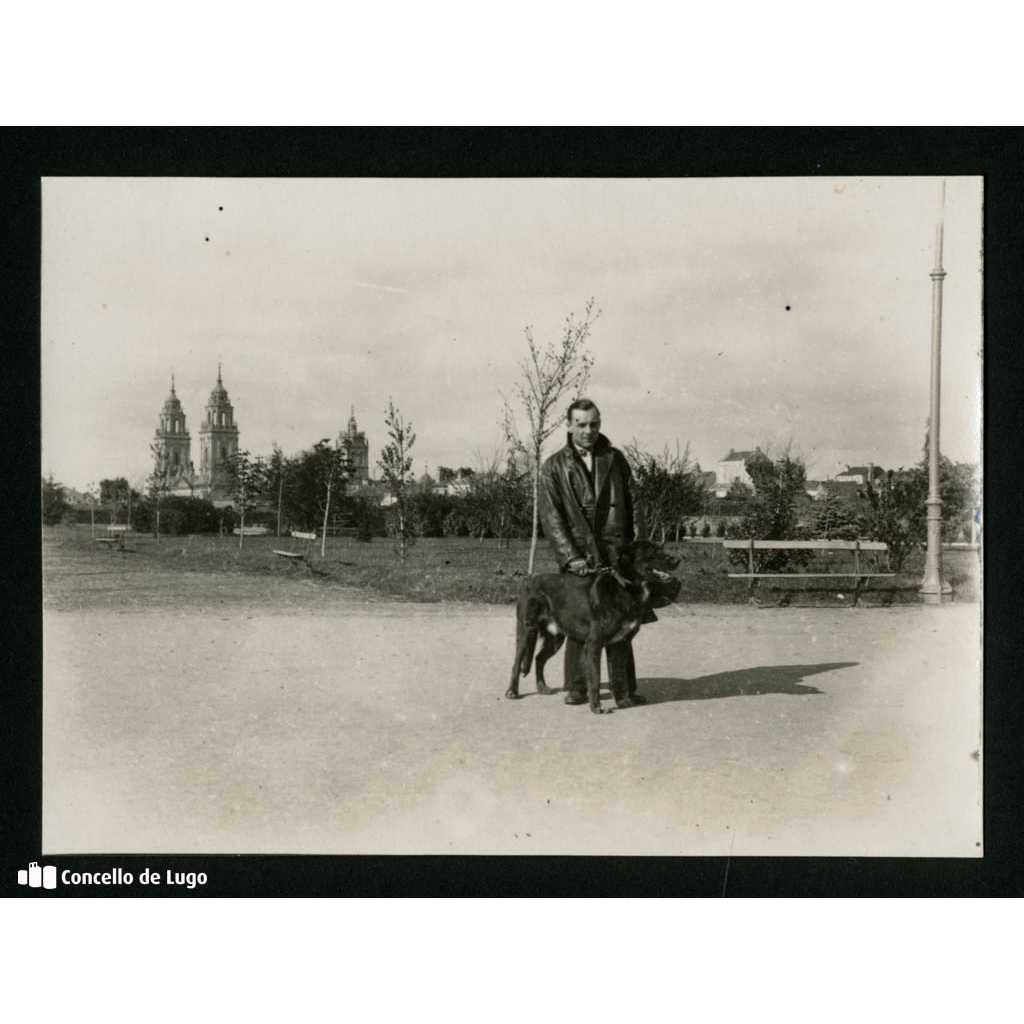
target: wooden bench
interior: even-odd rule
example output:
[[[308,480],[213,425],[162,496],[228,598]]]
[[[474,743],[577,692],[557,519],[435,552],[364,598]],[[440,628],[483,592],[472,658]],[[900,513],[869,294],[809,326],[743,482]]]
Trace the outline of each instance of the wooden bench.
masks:
[[[108,535],[103,537],[95,537],[94,540],[98,543],[114,546],[115,544],[117,549],[123,551],[134,551],[134,548],[127,546],[127,541],[131,539],[133,532],[132,528],[127,525],[109,525],[105,527]]]
[[[770,540],[737,539],[724,541],[724,548],[748,550],[748,573],[730,573],[729,578],[743,578],[751,580],[748,599],[751,604],[761,605],[755,596],[755,590],[761,579],[770,578],[833,578],[856,579],[852,607],[856,607],[864,584],[869,579],[880,577],[894,577],[896,573],[871,571],[862,568],[860,558],[861,552],[883,552],[888,550],[887,543],[874,541],[814,540]],[[839,572],[821,573],[799,573],[759,572],[755,570],[755,552],[766,550],[798,550],[821,551],[833,550],[850,551],[853,557],[852,571],[848,573]],[[780,604],[789,602],[784,597]]]
[[[310,532],[291,531],[290,535],[293,539],[293,545],[289,551],[273,549],[274,554],[293,562],[300,561],[309,568],[309,552],[312,544],[317,538],[316,531]],[[303,551],[296,550],[296,541],[306,541]]]

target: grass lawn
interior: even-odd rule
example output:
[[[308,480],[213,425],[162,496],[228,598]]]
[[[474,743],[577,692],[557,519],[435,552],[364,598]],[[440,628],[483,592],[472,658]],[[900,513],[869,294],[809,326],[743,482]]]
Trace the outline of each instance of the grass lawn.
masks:
[[[392,540],[378,538],[367,544],[348,537],[328,538],[326,556],[321,558],[318,540],[310,550],[310,567],[273,555],[273,548],[303,550],[305,542],[270,536],[245,538],[240,550],[237,537],[206,535],[185,537],[136,535],[124,553],[93,542],[89,526],[44,527],[43,543],[61,547],[61,557],[85,565],[121,566],[130,571],[209,572],[257,574],[271,578],[303,576],[322,585],[365,588],[376,596],[412,601],[451,601],[504,604],[514,601],[528,562],[529,541],[513,540],[510,547],[498,547],[496,541],[465,538],[420,538],[401,564]],[[711,543],[668,544],[668,548],[682,559],[676,572],[683,584],[678,603],[740,604],[746,601],[747,581],[728,579],[729,571],[743,571],[731,566],[721,545]],[[861,604],[914,603],[923,572],[923,554],[910,557],[902,573],[893,580],[876,580],[862,595]],[[787,580],[777,586],[791,591],[794,605],[831,605],[848,603],[853,580]],[[944,577],[952,584],[956,601],[979,600],[978,554],[968,551],[944,551]],[[837,553],[816,559],[808,571],[843,571],[851,565],[850,555]],[[544,540],[538,544],[537,572],[556,571],[556,565]],[[766,579],[759,590],[766,601],[782,594]]]

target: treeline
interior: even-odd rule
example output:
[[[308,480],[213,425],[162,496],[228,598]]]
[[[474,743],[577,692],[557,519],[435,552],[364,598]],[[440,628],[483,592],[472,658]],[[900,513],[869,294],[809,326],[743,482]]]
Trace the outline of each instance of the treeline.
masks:
[[[289,457],[276,446],[269,457],[254,457],[242,451],[228,465],[233,504],[221,508],[202,498],[169,495],[156,477],[145,494],[130,486],[124,477],[100,481],[98,500],[113,522],[130,523],[136,531],[168,534],[231,533],[237,525],[262,526],[283,536],[294,530],[323,532],[325,521],[329,533],[346,533],[365,541],[396,535],[391,522],[395,489],[384,482],[354,483],[342,454],[323,441]],[[470,537],[505,544],[510,540],[531,538],[533,522],[531,469],[525,459],[510,458],[504,468],[439,467],[437,481],[428,475],[405,483],[403,497],[406,528],[415,537]],[[646,453],[634,442],[625,448],[645,511],[646,535],[661,542],[697,532],[693,521],[703,510],[707,493],[700,482],[700,471],[685,452]],[[68,512],[60,497],[60,486],[44,480],[44,495],[49,495],[50,522],[58,522]]]
[[[874,487],[866,484],[847,494],[829,490],[819,501],[811,501],[806,495],[806,469],[801,459],[785,452],[773,459],[759,451],[744,463],[754,486],[743,514],[728,525],[723,534],[728,537],[778,540],[793,539],[877,540],[888,544],[887,562],[890,569],[900,571],[910,553],[924,547],[927,535],[926,500],[929,486],[927,460],[908,470],[888,471]],[[942,503],[942,540],[948,542],[970,537],[971,517],[979,499],[976,467],[969,464],[955,464],[945,457],[940,458],[939,492]],[[812,556],[809,551],[761,551],[755,557],[757,571],[775,571],[808,563]],[[735,564],[746,565],[747,553],[739,551],[729,555]]]

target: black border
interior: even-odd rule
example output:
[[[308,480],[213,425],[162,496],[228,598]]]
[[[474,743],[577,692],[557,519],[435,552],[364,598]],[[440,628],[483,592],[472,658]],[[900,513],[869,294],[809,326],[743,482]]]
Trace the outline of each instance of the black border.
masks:
[[[0,137],[4,237],[0,319],[6,342],[2,397],[7,499],[3,504],[6,570],[0,576],[8,628],[0,652],[3,846],[0,893],[17,897],[16,871],[41,854],[41,555],[32,524],[39,522],[40,246],[40,177],[54,175],[511,177],[516,176],[983,175],[985,179],[985,739],[985,855],[983,859],[521,857],[59,856],[60,869],[138,871],[143,867],[207,873],[209,882],[185,896],[1016,896],[1024,894],[1024,876],[1015,851],[1021,828],[1021,695],[1016,685],[1021,604],[1014,563],[1024,540],[1020,511],[1007,506],[1021,492],[1015,451],[1020,430],[1021,280],[1024,133],[1019,129],[828,129],[562,129],[144,129],[5,129]],[[179,895],[183,891],[135,887],[58,887],[55,896]]]

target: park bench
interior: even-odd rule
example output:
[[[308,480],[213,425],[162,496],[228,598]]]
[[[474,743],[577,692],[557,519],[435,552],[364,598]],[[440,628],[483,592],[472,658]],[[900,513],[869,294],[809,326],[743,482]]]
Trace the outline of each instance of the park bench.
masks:
[[[887,543],[874,541],[814,540],[772,540],[735,539],[723,541],[725,549],[742,549],[748,551],[748,573],[730,573],[729,578],[744,578],[750,580],[748,599],[751,604],[760,605],[755,595],[755,591],[762,578],[831,578],[856,579],[852,607],[856,607],[864,584],[867,580],[878,577],[894,577],[896,573],[871,571],[861,566],[861,552],[883,552],[888,550]],[[759,572],[755,570],[755,552],[767,550],[851,551],[853,557],[852,572],[813,572],[809,573]],[[785,596],[779,604],[788,604]]]
[[[109,525],[105,527],[108,535],[101,537],[95,537],[94,540],[98,543],[110,546],[112,550],[116,546],[117,550],[124,551],[134,551],[134,548],[126,546],[133,532],[131,527],[127,525]]]
[[[273,553],[294,563],[301,562],[309,567],[308,555],[312,544],[316,539],[317,535],[315,531],[309,532],[291,531],[290,535],[293,540],[291,549],[287,551],[274,549]],[[296,550],[296,541],[306,541],[303,551]]]

